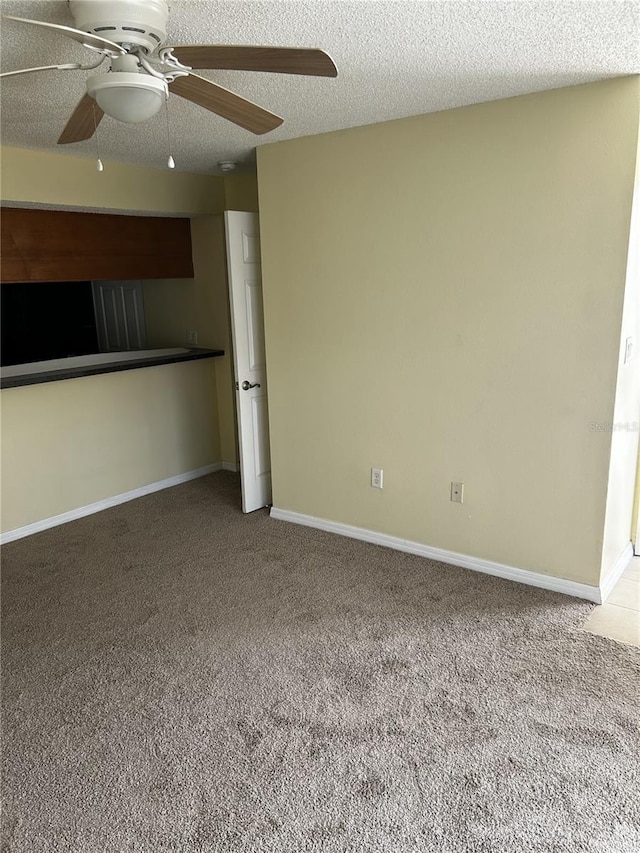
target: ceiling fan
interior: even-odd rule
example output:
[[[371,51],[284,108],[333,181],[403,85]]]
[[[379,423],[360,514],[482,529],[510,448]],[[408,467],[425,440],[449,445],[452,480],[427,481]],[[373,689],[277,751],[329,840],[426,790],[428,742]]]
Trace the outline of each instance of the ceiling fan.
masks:
[[[100,54],[100,58],[92,64],[70,63],[23,69],[3,73],[0,77],[49,70],[94,70],[108,59],[110,64],[109,72],[91,75],[87,80],[87,91],[76,107],[58,140],[59,145],[91,138],[105,113],[122,122],[137,123],[150,118],[158,112],[170,93],[180,96],[256,134],[267,133],[282,124],[283,118],[194,73],[192,69],[216,69],[255,71],[313,76],[337,77],[337,69],[328,54],[319,49],[260,46],[194,45],[165,46],[169,13],[168,0],[68,0],[76,28],[11,16],[7,19],[57,32]]]

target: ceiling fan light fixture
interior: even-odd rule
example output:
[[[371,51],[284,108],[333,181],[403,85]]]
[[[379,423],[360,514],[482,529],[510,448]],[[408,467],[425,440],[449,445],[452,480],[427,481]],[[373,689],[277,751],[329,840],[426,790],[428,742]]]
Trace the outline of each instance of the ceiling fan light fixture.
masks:
[[[164,104],[168,94],[168,88],[164,80],[144,74],[124,72],[94,75],[87,80],[87,93],[95,99],[99,107],[107,114],[119,121],[127,123],[137,123],[145,121],[154,116]]]

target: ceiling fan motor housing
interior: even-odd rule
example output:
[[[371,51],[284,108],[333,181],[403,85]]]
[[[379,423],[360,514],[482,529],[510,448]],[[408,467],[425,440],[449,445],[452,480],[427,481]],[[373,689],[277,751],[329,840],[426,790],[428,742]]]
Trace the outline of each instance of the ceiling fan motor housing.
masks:
[[[140,46],[150,54],[166,41],[169,10],[167,0],[69,0],[71,11],[78,29],[96,34],[119,44]]]

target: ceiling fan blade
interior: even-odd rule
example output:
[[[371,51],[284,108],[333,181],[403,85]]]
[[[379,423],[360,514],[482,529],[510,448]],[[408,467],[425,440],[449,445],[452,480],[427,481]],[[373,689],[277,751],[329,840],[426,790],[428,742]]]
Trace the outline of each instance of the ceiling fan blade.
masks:
[[[331,57],[321,49],[257,46],[197,45],[172,46],[173,54],[182,63],[196,69],[242,70],[315,76],[337,77],[337,69]]]
[[[262,134],[274,129],[283,123],[283,119],[234,93],[206,79],[193,74],[186,76],[179,77],[169,84],[170,91],[256,134]]]
[[[87,47],[99,50],[104,50],[114,54],[125,54],[126,52],[119,44],[87,32],[66,26],[12,16],[2,16],[7,20],[11,20],[36,26],[51,30],[57,32],[82,44]]]
[[[97,127],[104,115],[103,111],[97,104],[94,99],[86,93],[79,102],[66,125],[58,141],[58,144],[66,144],[81,141],[91,138],[95,132]]]

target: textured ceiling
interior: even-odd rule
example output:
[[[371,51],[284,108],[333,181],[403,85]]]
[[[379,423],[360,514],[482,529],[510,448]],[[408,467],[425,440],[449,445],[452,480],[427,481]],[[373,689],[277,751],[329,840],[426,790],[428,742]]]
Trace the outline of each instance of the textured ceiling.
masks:
[[[219,160],[235,160],[241,165],[252,163],[257,144],[372,123],[615,76],[640,73],[640,2],[554,2],[508,2],[449,0],[445,2],[392,2],[321,0],[251,2],[231,0],[170,0],[169,43],[255,44],[321,47],[333,57],[339,72],[337,79],[240,72],[200,72],[285,118],[282,127],[259,138],[178,97],[170,97],[169,116],[174,158],[180,170],[217,174]],[[2,144],[96,157],[95,140],[58,147],[55,142],[83,91],[88,71],[57,72],[10,77],[2,81]],[[95,54],[55,33],[41,32],[11,21],[2,22],[2,71],[61,62],[91,61]],[[167,160],[166,118],[162,113],[141,125],[123,125],[106,116],[98,129],[101,158],[161,167]],[[2,13],[74,26],[66,0],[2,0]]]

